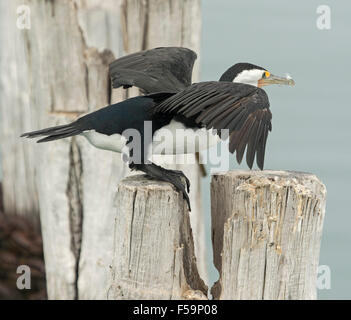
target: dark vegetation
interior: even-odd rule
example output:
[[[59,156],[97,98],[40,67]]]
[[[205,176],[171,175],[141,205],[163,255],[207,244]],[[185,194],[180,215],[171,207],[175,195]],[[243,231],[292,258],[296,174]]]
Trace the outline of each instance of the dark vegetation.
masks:
[[[45,269],[44,264],[42,240],[40,233],[23,217],[9,215],[5,215],[3,210],[2,189],[0,183],[0,300],[9,299],[46,299]],[[31,289],[27,289],[19,290],[16,285],[16,281],[21,274],[16,274],[19,265],[26,265],[30,267],[31,273]]]

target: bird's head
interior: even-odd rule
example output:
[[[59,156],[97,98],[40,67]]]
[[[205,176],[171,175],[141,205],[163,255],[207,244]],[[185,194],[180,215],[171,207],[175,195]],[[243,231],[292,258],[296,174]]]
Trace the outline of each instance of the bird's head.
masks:
[[[221,77],[218,81],[226,81],[238,83],[242,83],[252,85],[258,87],[262,87],[268,85],[274,84],[287,85],[294,85],[295,83],[293,79],[289,76],[282,77],[273,75],[268,71],[264,68],[248,63],[238,63],[228,69]]]

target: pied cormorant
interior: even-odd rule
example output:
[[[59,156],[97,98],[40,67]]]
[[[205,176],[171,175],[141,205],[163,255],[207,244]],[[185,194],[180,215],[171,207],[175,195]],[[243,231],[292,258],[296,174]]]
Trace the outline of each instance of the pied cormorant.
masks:
[[[139,87],[144,95],[128,99],[122,102],[105,107],[84,116],[69,124],[26,133],[21,136],[32,138],[44,136],[39,142],[45,142],[78,135],[84,135],[91,144],[98,148],[120,152],[127,147],[129,165],[132,170],[140,170],[152,177],[172,183],[183,195],[190,208],[189,198],[181,179],[185,178],[187,190],[189,193],[189,181],[181,171],[167,170],[147,160],[144,151],[152,146],[156,150],[160,143],[160,138],[167,129],[173,130],[184,129],[185,136],[198,135],[199,139],[204,136],[215,142],[222,137],[219,130],[226,129],[229,134],[229,151],[236,154],[237,162],[241,162],[246,148],[246,163],[252,169],[255,156],[258,167],[263,170],[266,143],[268,132],[272,130],[271,122],[272,116],[267,95],[261,87],[270,84],[295,84],[291,78],[274,76],[264,68],[248,63],[238,63],[231,67],[220,77],[219,81],[210,81],[191,84],[192,69],[196,58],[196,53],[186,48],[176,47],[161,47],[124,56],[111,63],[109,73],[112,80],[113,88],[128,88],[134,86]],[[166,154],[197,152],[204,146],[200,142],[190,151],[185,149],[184,140],[163,148],[159,153]],[[152,123],[150,139],[145,139],[145,121]],[[141,138],[138,145],[128,132],[137,131]],[[135,160],[135,153],[139,154],[139,161]],[[218,135],[212,134],[216,128]]]

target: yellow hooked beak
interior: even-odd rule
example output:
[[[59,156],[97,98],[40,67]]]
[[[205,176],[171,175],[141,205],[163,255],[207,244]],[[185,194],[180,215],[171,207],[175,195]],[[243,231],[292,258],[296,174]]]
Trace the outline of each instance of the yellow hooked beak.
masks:
[[[266,77],[259,80],[258,83],[259,87],[275,84],[284,85],[289,85],[294,86],[295,84],[294,80],[290,77],[289,76],[283,77],[281,77],[273,75],[268,72],[266,72]]]

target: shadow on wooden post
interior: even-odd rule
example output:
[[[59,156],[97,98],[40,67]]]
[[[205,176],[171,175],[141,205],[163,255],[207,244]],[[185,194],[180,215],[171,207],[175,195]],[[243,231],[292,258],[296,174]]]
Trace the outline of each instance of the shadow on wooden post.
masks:
[[[117,215],[115,219],[114,246],[114,255],[111,267],[111,284],[108,291],[108,299],[207,299],[207,287],[200,278],[197,270],[192,233],[187,206],[181,195],[168,183],[146,179],[145,175],[138,175],[125,178],[119,185],[115,203]]]
[[[325,210],[326,189],[316,176],[307,173],[278,171],[233,171],[214,175],[211,184],[212,216],[212,239],[214,251],[214,263],[220,274],[220,279],[213,287],[211,291],[215,299],[316,299],[316,288],[320,246]]]

